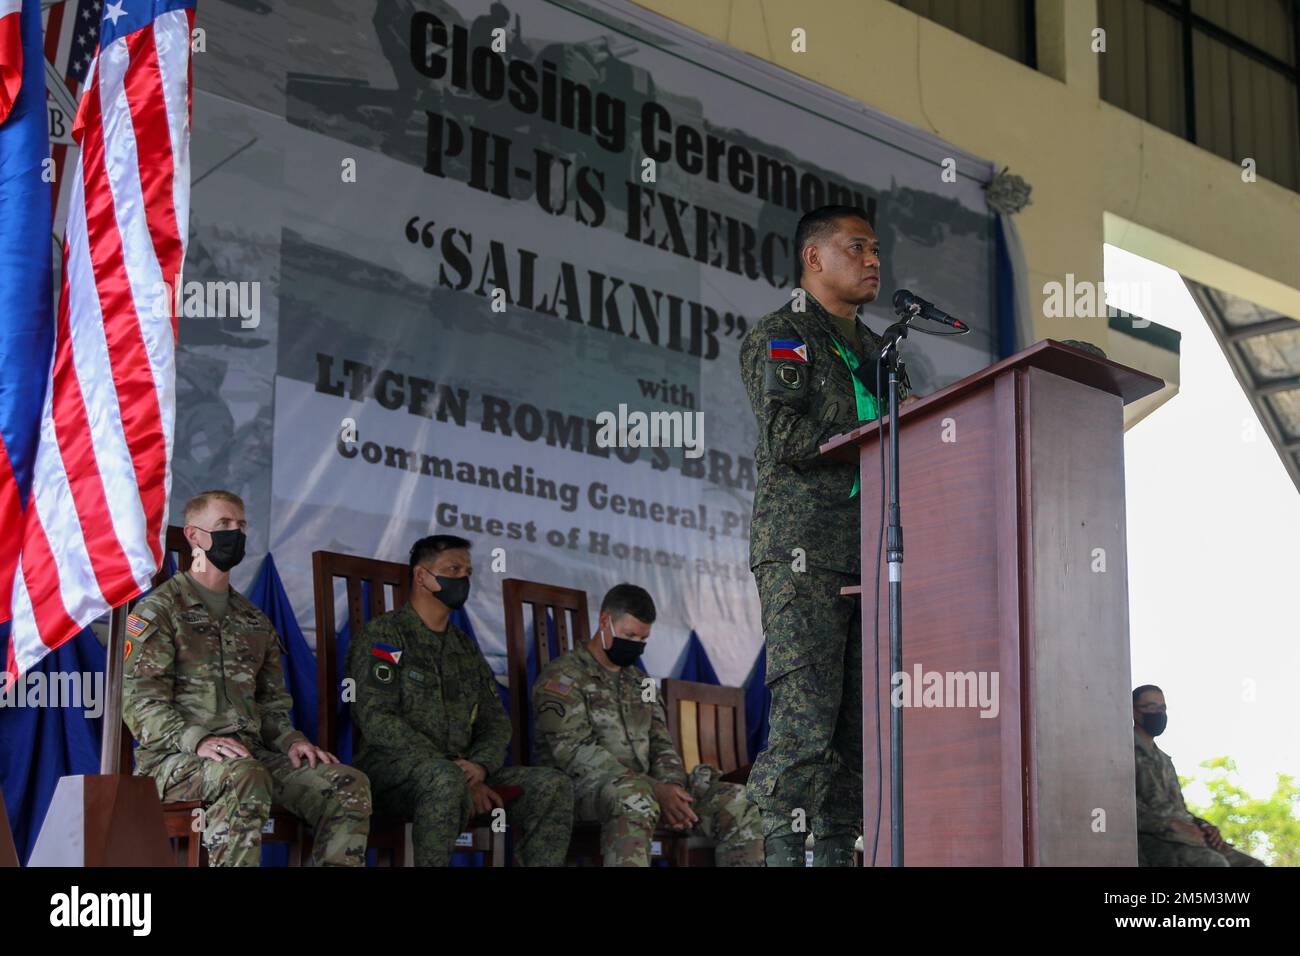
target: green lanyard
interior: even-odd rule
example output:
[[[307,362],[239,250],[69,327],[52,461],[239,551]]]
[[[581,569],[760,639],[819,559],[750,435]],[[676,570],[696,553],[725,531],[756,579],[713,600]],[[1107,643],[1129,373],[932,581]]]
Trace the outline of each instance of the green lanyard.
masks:
[[[845,348],[837,341],[833,340],[836,348],[841,357],[850,370],[856,401],[858,421],[863,422],[875,420],[878,416],[878,408],[876,398],[867,389],[854,373],[861,363],[853,352]],[[857,496],[859,489],[859,476],[855,475],[853,486],[849,497]]]

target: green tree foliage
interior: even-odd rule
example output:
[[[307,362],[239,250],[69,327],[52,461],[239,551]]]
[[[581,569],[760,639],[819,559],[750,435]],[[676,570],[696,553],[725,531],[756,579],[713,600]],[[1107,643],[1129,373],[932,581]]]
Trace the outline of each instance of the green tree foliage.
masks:
[[[1211,772],[1203,781],[1210,794],[1210,804],[1202,808],[1187,802],[1188,810],[1218,827],[1223,837],[1236,848],[1260,859],[1271,866],[1300,866],[1300,818],[1295,811],[1300,804],[1300,788],[1289,774],[1277,774],[1273,795],[1265,799],[1251,797],[1236,781],[1237,765],[1227,756],[1202,761],[1199,766]],[[1184,789],[1198,778],[1180,776],[1178,781]]]

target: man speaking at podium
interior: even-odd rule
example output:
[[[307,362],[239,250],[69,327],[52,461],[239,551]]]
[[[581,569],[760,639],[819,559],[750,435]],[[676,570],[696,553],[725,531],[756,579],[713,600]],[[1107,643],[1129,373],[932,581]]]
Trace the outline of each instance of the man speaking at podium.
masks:
[[[740,354],[741,374],[759,426],[756,456],[758,479],[753,507],[750,561],[759,593],[767,646],[766,683],[772,694],[768,746],[755,761],[748,784],[750,795],[762,812],[767,866],[804,866],[807,832],[814,834],[813,865],[852,866],[854,841],[861,830],[862,784],[862,648],[858,600],[840,595],[841,587],[861,585],[859,562],[860,521],[856,464],[824,460],[818,446],[877,417],[878,399],[864,382],[875,382],[867,360],[881,339],[857,319],[858,307],[877,298],[880,284],[879,242],[862,208],[826,205],[803,216],[794,237],[802,278],[789,303],[760,319],[745,337]]]

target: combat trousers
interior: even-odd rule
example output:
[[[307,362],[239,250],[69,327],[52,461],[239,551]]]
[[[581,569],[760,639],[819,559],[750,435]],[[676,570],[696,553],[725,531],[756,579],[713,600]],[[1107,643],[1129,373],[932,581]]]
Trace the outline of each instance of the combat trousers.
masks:
[[[1139,833],[1139,866],[1158,867],[1238,867],[1265,866],[1263,862],[1234,848],[1226,847],[1221,850],[1163,839],[1145,834]]]
[[[468,786],[461,768],[450,759],[416,757],[401,753],[368,749],[359,762],[370,776],[379,814],[413,820],[413,845],[415,866],[448,866],[459,834],[468,826],[474,812]],[[517,785],[524,792],[506,806],[506,825],[512,828],[514,853],[518,866],[563,866],[567,854],[573,821],[573,785],[565,773],[548,767],[505,767],[485,779],[489,786]]]
[[[259,866],[263,830],[273,803],[285,807],[314,829],[312,863],[318,866],[364,866],[372,805],[370,784],[365,774],[351,765],[318,763],[313,769],[305,761],[296,769],[286,754],[271,751],[245,735],[238,735],[252,756],[218,762],[196,754],[178,753],[164,757],[151,771],[163,802],[202,801],[204,808],[200,823],[210,866]]]
[[[655,798],[652,780],[642,775],[630,773],[617,778],[594,781],[578,788],[577,815],[581,821],[600,823],[603,866],[650,866],[652,836],[661,819],[661,808]],[[699,819],[694,829],[715,842],[715,861],[718,867],[763,866],[763,844],[759,812],[746,795],[743,786],[720,781],[721,770],[701,763],[691,772],[686,789],[693,798],[692,809]]]
[[[761,810],[764,837],[787,838],[811,830],[819,843],[851,843],[861,831],[862,799],[862,642],[858,598],[839,594],[842,587],[860,585],[857,576],[817,568],[795,571],[786,562],[765,562],[755,569],[766,642],[766,684],[771,694],[768,747],[756,758],[748,783],[748,793]]]

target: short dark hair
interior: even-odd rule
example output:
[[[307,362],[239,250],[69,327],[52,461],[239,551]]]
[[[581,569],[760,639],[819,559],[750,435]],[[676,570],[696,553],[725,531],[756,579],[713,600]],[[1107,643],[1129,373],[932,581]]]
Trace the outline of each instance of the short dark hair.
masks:
[[[414,571],[417,565],[421,564],[440,553],[452,549],[471,549],[471,543],[466,539],[455,535],[439,534],[424,537],[416,541],[412,546],[410,551],[408,569],[408,580],[413,581]]]
[[[1136,706],[1141,695],[1149,691],[1155,691],[1163,694],[1162,689],[1156,685],[1152,684],[1146,684],[1138,687],[1133,690],[1132,702]]]
[[[656,617],[656,608],[651,595],[645,589],[630,583],[622,583],[610,589],[603,598],[600,609],[601,613],[609,612],[613,619],[628,614],[647,624],[653,623]]]
[[[803,264],[802,254],[807,245],[822,239],[833,230],[838,220],[851,217],[862,219],[870,224],[870,220],[865,210],[860,207],[845,205],[825,205],[806,213],[800,220],[796,229],[794,244],[799,279],[802,280]]]

